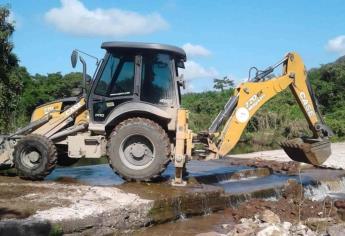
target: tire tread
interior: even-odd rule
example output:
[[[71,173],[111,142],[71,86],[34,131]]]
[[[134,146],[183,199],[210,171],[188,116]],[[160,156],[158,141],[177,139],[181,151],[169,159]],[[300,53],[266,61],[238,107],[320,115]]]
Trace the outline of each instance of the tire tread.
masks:
[[[51,140],[44,136],[37,134],[29,134],[20,140],[16,146],[14,150],[14,162],[16,167],[16,162],[18,162],[17,158],[16,158],[18,150],[16,147],[29,140],[31,141],[33,140],[39,142],[43,144],[47,147],[48,153],[48,161],[44,171],[41,173],[35,175],[31,175],[27,173],[21,172],[23,171],[18,170],[21,177],[23,177],[30,180],[41,180],[48,175],[53,171],[57,163],[57,150],[55,145]]]
[[[160,139],[162,140],[162,145],[164,145],[165,152],[167,157],[170,157],[171,151],[170,145],[170,141],[168,136],[164,129],[158,124],[155,122],[149,119],[140,117],[135,117],[124,120],[120,123],[114,128],[109,137],[110,140],[112,136],[116,136],[119,130],[126,126],[128,126],[136,124],[142,124],[150,127],[158,131]],[[160,169],[157,173],[153,175],[148,178],[142,179],[137,179],[131,178],[120,173],[120,171],[113,164],[111,159],[109,156],[109,151],[111,143],[109,139],[107,145],[107,149],[109,165],[110,165],[114,172],[122,178],[128,181],[137,181],[148,182],[158,178],[161,174],[167,167],[170,161],[170,158],[166,158],[166,160],[161,164]]]

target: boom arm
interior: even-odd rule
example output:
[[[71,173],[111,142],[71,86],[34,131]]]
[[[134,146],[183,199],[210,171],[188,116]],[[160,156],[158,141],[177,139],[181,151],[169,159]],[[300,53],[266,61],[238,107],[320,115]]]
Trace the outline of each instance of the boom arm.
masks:
[[[331,136],[332,132],[324,123],[320,115],[307,78],[307,73],[303,62],[300,56],[296,52],[287,53],[286,57],[278,64],[283,64],[283,72],[281,76],[265,80],[265,76],[258,76],[251,81],[240,84],[237,88],[234,95],[227,104],[224,111],[217,117],[210,128],[211,133],[220,126],[221,121],[226,121],[224,128],[221,132],[217,144],[213,144],[209,139],[210,150],[214,152],[219,156],[224,156],[230,152],[237,143],[247,124],[250,119],[256,112],[260,108],[270,99],[287,88],[290,88],[296,99],[308,122],[309,126],[313,133],[313,139],[321,139],[325,137]],[[270,67],[268,71],[272,72],[274,68]]]

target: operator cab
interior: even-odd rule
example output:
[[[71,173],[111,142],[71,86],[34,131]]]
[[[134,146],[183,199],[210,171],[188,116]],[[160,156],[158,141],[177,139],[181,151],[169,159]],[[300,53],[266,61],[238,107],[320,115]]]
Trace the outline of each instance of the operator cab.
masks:
[[[151,105],[163,110],[180,108],[180,87],[183,83],[181,78],[178,74],[178,67],[183,68],[186,57],[184,50],[174,46],[160,44],[140,43],[118,42],[104,42],[101,47],[107,51],[95,76],[87,99],[90,112],[90,121],[97,123],[104,123],[112,112],[117,108],[128,103],[145,104]]]

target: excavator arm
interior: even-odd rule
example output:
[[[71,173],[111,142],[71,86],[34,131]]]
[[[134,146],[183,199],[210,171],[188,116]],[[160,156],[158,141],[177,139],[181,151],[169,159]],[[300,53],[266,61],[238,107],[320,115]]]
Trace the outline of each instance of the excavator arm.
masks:
[[[300,56],[294,52],[290,52],[281,61],[263,71],[260,71],[254,67],[257,72],[253,78],[249,78],[247,82],[242,83],[236,88],[233,96],[229,98],[223,109],[214,120],[209,128],[208,132],[199,134],[196,139],[201,143],[206,144],[209,154],[205,159],[215,159],[226,155],[235,147],[241,136],[249,121],[262,106],[272,98],[289,87],[293,94],[308,123],[313,135],[312,137],[303,137],[285,141],[280,144],[284,150],[291,159],[300,162],[316,165],[321,165],[331,154],[330,142],[328,138],[332,136],[333,132],[324,122],[318,108],[317,100],[314,95],[313,91],[307,78],[307,72]],[[188,111],[184,109],[178,109],[176,140],[174,156],[175,170],[175,178],[172,185],[181,185],[185,184],[182,178],[186,160],[192,156],[192,153],[196,153],[192,140],[195,135],[192,135],[188,127]],[[275,77],[268,77],[278,66],[282,66],[282,72],[281,76]]]
[[[208,142],[210,151],[218,157],[224,156],[232,150],[239,140],[243,132],[249,121],[264,104],[273,97],[289,87],[293,94],[306,119],[313,134],[312,138],[297,139],[282,143],[282,147],[293,160],[319,165],[327,159],[330,154],[330,144],[327,138],[332,135],[332,131],[325,125],[319,111],[318,106],[307,77],[307,73],[303,61],[297,53],[293,52],[287,54],[283,59],[275,65],[257,74],[254,78],[247,82],[242,83],[236,88],[234,96],[231,97],[228,102],[209,128],[209,136],[217,136],[218,129],[225,123],[224,127],[215,143],[209,137]],[[283,71],[282,76],[270,78],[265,77],[272,72],[278,65],[282,65]]]

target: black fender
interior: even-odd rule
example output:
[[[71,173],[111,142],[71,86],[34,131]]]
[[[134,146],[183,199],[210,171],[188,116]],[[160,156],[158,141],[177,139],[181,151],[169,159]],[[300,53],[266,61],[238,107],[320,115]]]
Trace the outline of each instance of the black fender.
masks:
[[[117,107],[111,112],[103,123],[90,123],[89,125],[89,129],[95,131],[105,131],[107,126],[112,125],[114,120],[115,120],[124,115],[133,113],[140,114],[151,114],[162,119],[169,121],[173,118],[169,113],[158,107],[147,103],[141,102],[127,102],[122,104]]]

